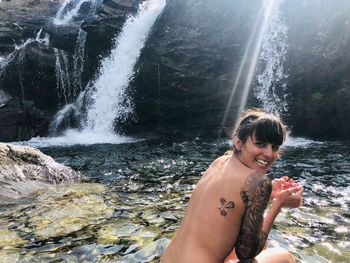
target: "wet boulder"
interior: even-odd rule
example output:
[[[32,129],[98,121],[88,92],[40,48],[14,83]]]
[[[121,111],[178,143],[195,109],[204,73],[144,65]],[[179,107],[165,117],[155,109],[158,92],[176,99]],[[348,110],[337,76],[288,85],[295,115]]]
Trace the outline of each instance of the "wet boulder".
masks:
[[[35,148],[4,143],[0,143],[0,203],[4,203],[11,202],[19,198],[27,195],[37,190],[48,186],[66,182],[78,181],[82,178],[81,174],[68,167],[54,161],[54,159],[42,153],[42,152]]]

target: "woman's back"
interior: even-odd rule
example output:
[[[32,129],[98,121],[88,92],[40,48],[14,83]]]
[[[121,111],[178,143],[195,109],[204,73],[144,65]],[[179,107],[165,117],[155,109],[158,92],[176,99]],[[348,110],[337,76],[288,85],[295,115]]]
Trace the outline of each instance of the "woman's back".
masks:
[[[223,262],[225,258],[232,250],[234,246],[240,230],[241,222],[245,209],[240,193],[246,179],[253,171],[243,165],[231,155],[224,155],[214,161],[201,178],[193,192],[187,208],[187,210],[181,225],[175,237],[170,244],[162,258],[162,262]],[[196,260],[193,258],[196,254]]]

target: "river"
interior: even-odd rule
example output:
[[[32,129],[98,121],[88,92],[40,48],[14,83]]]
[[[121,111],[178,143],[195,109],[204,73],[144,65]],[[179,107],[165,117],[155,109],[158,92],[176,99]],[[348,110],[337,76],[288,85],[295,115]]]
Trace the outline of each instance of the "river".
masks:
[[[153,140],[119,144],[99,144],[84,146],[46,147],[40,149],[59,162],[81,171],[87,178],[84,182],[54,187],[39,192],[12,205],[0,206],[0,262],[156,262],[181,222],[187,202],[195,185],[203,172],[212,160],[224,153],[229,147],[228,140],[214,140],[206,141],[198,139],[194,141],[174,142],[165,142]],[[304,204],[300,208],[283,210],[278,217],[269,237],[269,247],[281,246],[292,252],[300,262],[348,262],[350,255],[350,209],[350,142],[320,142],[303,139],[291,139],[283,149],[283,153],[269,174],[271,178],[287,175],[304,185]]]

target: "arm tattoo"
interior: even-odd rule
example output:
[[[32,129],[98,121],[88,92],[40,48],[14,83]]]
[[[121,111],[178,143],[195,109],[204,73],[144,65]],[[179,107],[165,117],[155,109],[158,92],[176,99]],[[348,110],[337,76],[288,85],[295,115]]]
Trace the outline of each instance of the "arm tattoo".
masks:
[[[221,207],[219,207],[220,214],[223,216],[226,216],[227,214],[227,210],[226,212],[225,208],[230,209],[234,208],[235,207],[235,203],[232,201],[227,202],[225,198],[221,197],[223,198],[220,198]]]
[[[239,235],[236,246],[236,252],[238,257],[241,261],[239,262],[250,262],[263,248],[267,239],[267,234],[262,231],[263,221],[263,215],[268,203],[272,188],[270,179],[266,175],[262,175],[255,171],[253,174],[249,175],[241,189],[241,197],[245,206],[245,212],[243,218]]]

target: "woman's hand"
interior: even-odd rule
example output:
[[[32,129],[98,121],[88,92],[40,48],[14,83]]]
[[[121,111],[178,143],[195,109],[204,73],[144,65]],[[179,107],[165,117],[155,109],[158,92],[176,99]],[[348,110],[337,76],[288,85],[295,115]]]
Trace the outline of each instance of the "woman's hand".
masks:
[[[280,208],[296,208],[302,205],[302,198],[303,188],[300,183],[295,183],[293,179],[290,179],[286,176],[284,176],[279,179],[274,179],[272,182],[272,192],[270,198],[274,203],[277,202]]]
[[[296,185],[298,186],[293,186],[289,188],[278,192],[273,200],[273,203],[275,203],[281,208],[296,208],[301,206],[302,204],[302,197],[303,189],[301,185]]]
[[[288,189],[293,187],[300,186],[302,185],[293,181],[295,180],[291,179],[290,179],[286,176],[280,177],[282,178],[272,180],[272,190],[270,198],[270,200],[273,200],[280,191]]]
[[[302,205],[303,204],[302,193],[303,195],[303,190],[302,186],[296,186],[285,190],[284,190],[277,194],[275,200],[279,200],[282,208],[296,208]],[[287,194],[284,193],[287,192]]]

